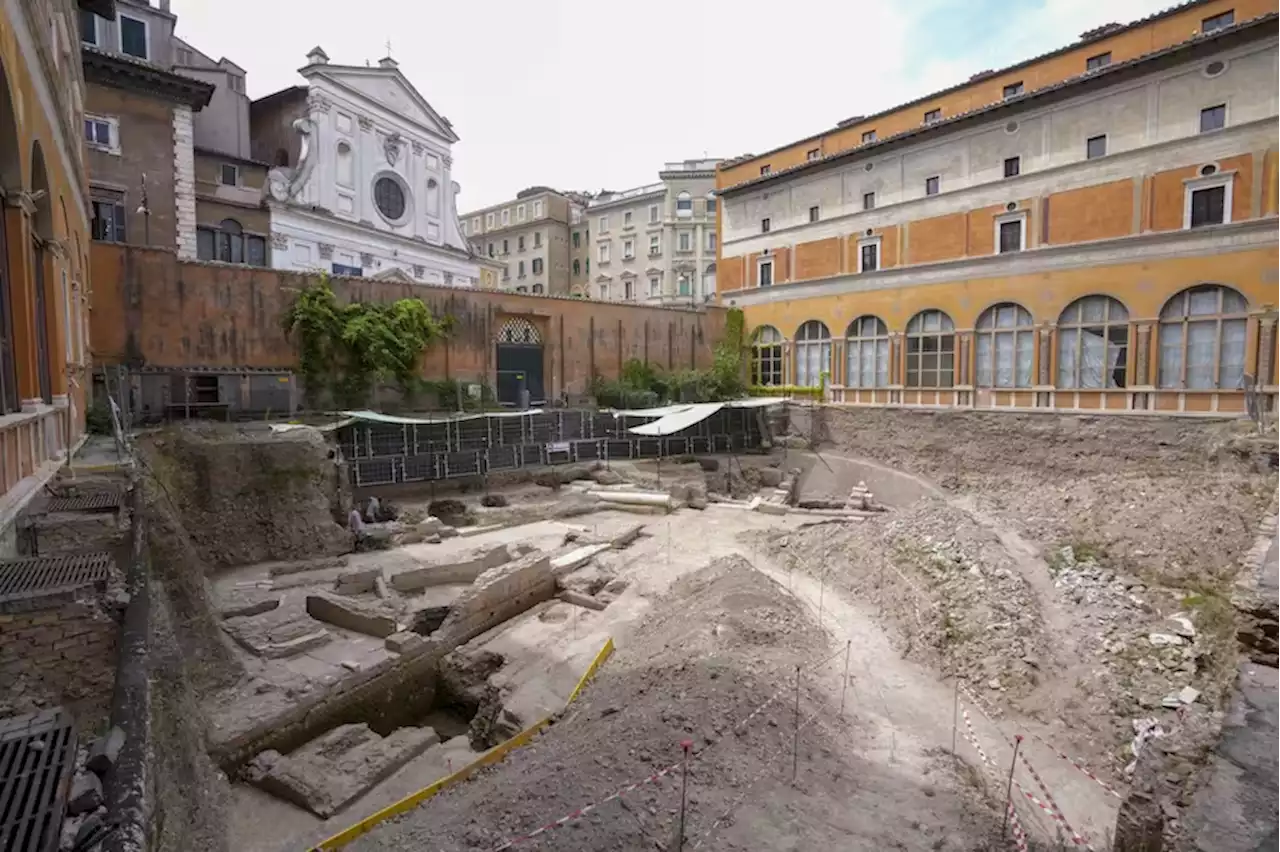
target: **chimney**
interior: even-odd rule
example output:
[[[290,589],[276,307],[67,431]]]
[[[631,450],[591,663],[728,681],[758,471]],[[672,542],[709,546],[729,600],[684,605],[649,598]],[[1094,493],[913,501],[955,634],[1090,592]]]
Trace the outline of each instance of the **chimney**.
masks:
[[[322,65],[328,63],[329,58],[320,46],[316,46],[310,51],[306,55],[309,65]]]
[[[398,62],[389,56],[387,56],[379,60],[378,64],[380,68],[389,69],[394,69],[398,67]]]
[[[159,0],[159,10],[166,13],[170,13],[170,0]]]

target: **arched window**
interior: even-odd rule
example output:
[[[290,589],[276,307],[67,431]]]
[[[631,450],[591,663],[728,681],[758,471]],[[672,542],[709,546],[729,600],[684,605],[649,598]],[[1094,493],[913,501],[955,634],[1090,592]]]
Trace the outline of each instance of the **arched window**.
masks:
[[[1246,343],[1248,303],[1242,295],[1232,288],[1219,285],[1199,285],[1180,292],[1167,302],[1161,312],[1159,332],[1160,346],[1159,384],[1160,388],[1233,389],[1243,387]]]
[[[915,315],[908,323],[906,338],[906,386],[914,388],[948,388],[954,386],[955,335],[953,321],[945,312],[934,310],[925,310]]]
[[[796,336],[796,386],[817,387],[822,386],[824,374],[830,380],[832,344],[830,332],[825,324],[816,320],[811,320],[804,323],[799,329]]]
[[[1033,386],[1033,370],[1035,339],[1032,316],[1017,303],[1006,302],[991,306],[978,317],[976,332],[976,385],[985,388],[1027,388]]]
[[[754,337],[751,364],[751,384],[761,386],[777,386],[783,384],[783,339],[781,334],[775,327],[766,325],[757,328]]]
[[[217,260],[224,262],[237,263],[244,263],[244,243],[242,227],[239,222],[233,219],[225,219],[220,223],[217,238]]]
[[[1126,384],[1128,329],[1128,314],[1126,308],[1114,298],[1103,295],[1092,295],[1078,299],[1067,306],[1058,319],[1057,344],[1057,387],[1067,389],[1124,388]]]
[[[286,149],[280,148],[275,152],[274,161],[274,165],[278,167],[288,167],[290,158],[289,153]]]
[[[859,388],[882,387],[889,384],[889,364],[890,356],[888,330],[884,322],[874,316],[862,316],[850,324],[846,333],[847,365],[846,386]]]
[[[264,236],[244,233],[241,225],[236,219],[223,219],[216,228],[197,227],[197,259],[258,266],[266,266],[266,240]]]
[[[535,294],[542,294],[544,291],[544,286],[539,283],[535,283],[532,287],[532,292]]]
[[[339,184],[349,187],[354,187],[354,167],[352,146],[343,140],[337,144],[337,172],[336,179]]]
[[[686,191],[682,191],[677,196],[677,204],[676,202],[677,216],[681,213],[688,215],[692,213],[692,198],[690,193]]]

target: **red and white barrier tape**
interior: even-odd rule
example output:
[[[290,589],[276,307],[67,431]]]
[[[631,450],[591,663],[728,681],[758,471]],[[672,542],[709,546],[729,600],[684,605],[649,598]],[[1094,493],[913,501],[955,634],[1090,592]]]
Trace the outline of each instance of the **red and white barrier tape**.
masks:
[[[990,759],[981,745],[966,708],[961,704],[961,713],[967,730],[965,737],[975,749],[995,781],[1000,782],[999,770]],[[1028,848],[1026,835],[1021,824],[1015,807],[1011,798],[1007,803],[1007,812],[1014,843],[1019,852],[1027,852]]]
[[[1082,846],[1090,852],[1094,852],[1091,845],[1071,827],[1061,809],[1053,798],[1045,783],[1020,750],[1017,755],[1025,767],[1035,781],[1044,797],[1045,801],[1041,801],[1024,788],[1021,783],[1014,779],[1015,784],[1023,795],[1047,813],[1065,829],[1075,846]]]
[[[492,849],[492,852],[501,852],[514,847],[523,842],[533,839],[546,832],[563,826],[585,816],[594,810],[633,791],[646,784],[655,782],[682,766],[685,761],[682,760],[627,786],[600,800],[571,812],[526,834],[510,838]]]
[[[767,699],[760,705],[753,710],[740,722],[731,729],[734,734],[746,727],[751,721],[785,693],[794,689],[794,683],[789,683],[780,687]],[[845,651],[843,647],[830,656],[810,666],[803,667],[801,671],[805,673],[814,672],[821,669]],[[705,748],[695,750],[695,754],[705,750]]]

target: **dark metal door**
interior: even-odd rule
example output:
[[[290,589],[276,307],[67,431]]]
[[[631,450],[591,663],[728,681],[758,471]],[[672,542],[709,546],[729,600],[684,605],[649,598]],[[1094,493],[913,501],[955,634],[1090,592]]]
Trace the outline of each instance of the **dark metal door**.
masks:
[[[514,317],[505,320],[498,333],[496,344],[496,392],[499,403],[509,405],[519,405],[521,401],[521,390],[528,390],[530,404],[545,402],[545,391],[543,373],[544,348],[537,328],[526,318]]]
[[[33,241],[35,296],[34,322],[36,333],[39,390],[41,398],[46,404],[52,404],[52,390],[46,308],[46,298],[44,269],[45,251],[43,243],[38,238]]]

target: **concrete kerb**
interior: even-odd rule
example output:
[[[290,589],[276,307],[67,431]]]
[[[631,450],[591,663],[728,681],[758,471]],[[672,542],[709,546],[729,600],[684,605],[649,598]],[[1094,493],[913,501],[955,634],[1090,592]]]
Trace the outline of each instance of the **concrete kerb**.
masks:
[[[500,762],[512,751],[528,743],[540,732],[554,722],[554,716],[548,716],[538,720],[511,738],[490,749],[465,767],[431,784],[376,812],[310,848],[307,852],[328,852],[342,848],[357,838],[371,831],[381,823],[410,811],[435,795],[466,780],[481,768]],[[566,701],[566,709],[576,700],[599,669],[612,655],[615,649],[613,639],[609,638],[595,656]]]

